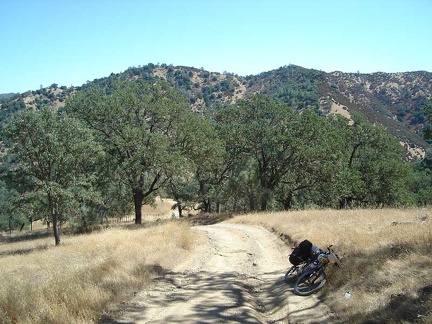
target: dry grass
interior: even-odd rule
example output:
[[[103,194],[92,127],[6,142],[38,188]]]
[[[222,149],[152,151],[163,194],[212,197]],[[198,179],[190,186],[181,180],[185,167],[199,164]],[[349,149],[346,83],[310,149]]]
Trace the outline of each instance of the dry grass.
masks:
[[[175,201],[171,199],[157,197],[155,200],[153,205],[144,204],[142,207],[142,212],[144,216],[148,214],[152,215],[156,214],[158,215],[167,214],[171,214],[173,209],[173,205],[175,204]]]
[[[85,323],[98,322],[102,312],[141,289],[155,276],[167,269],[171,269],[189,255],[201,239],[186,222],[172,222],[148,228],[124,229],[118,228],[80,236],[62,236],[62,246],[54,247],[51,236],[30,241],[0,244],[0,323]],[[323,247],[331,243],[345,258],[341,269],[328,269],[329,283],[319,295],[344,322],[357,323],[367,322],[372,323],[432,323],[431,305],[432,295],[432,261],[430,252],[432,247],[432,208],[424,209],[407,209],[353,210],[347,211],[319,210],[238,216],[228,221],[244,223],[260,224],[279,233],[293,245],[306,238]],[[347,301],[343,295],[348,288],[353,293]],[[417,219],[428,215],[429,219],[424,225]]]
[[[86,323],[97,322],[103,310],[129,296],[147,284],[152,276],[161,274],[164,269],[170,269],[188,255],[200,239],[186,222],[172,222],[162,225],[148,228],[130,229],[112,229],[93,234],[62,238],[62,245],[58,247],[53,246],[51,237],[31,241],[0,244],[0,265],[1,269],[0,284],[0,323]]]
[[[234,218],[233,222],[260,224],[279,233],[293,245],[306,238],[322,247],[333,244],[338,252],[345,255],[341,269],[329,269],[329,283],[319,295],[329,305],[342,320],[352,323],[376,323],[432,323],[432,208],[423,209],[389,209],[337,211],[333,210],[316,210],[280,213],[248,215]],[[352,294],[350,299],[345,299],[344,294],[349,289]],[[428,220],[422,224],[421,218],[428,215]]]

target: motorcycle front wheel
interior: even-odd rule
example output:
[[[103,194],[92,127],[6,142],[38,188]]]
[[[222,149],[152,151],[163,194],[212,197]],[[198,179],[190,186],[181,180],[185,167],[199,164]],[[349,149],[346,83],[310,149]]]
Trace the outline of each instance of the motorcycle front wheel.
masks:
[[[326,282],[326,275],[323,268],[313,270],[312,273],[308,271],[300,275],[295,283],[294,288],[294,293],[301,296],[307,296],[312,294],[316,292],[322,288]]]

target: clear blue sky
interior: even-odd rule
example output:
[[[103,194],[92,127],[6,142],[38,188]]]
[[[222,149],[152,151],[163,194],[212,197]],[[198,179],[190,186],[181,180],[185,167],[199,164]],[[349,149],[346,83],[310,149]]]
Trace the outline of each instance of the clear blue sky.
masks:
[[[327,71],[359,72],[364,73],[379,72],[432,71],[432,0],[212,0],[19,0],[0,0],[0,93],[23,92],[52,84],[80,86],[87,81],[123,71],[132,66],[161,63],[190,66],[217,72],[229,72],[241,75],[256,74],[290,64]]]

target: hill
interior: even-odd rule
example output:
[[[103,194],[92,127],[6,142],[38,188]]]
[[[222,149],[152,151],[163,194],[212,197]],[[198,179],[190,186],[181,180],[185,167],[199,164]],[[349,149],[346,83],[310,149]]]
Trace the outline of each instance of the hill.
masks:
[[[2,99],[6,99],[14,96],[14,93],[3,93],[1,94],[0,95],[0,100]]]
[[[423,71],[398,73],[386,73],[380,72],[369,74],[334,72],[330,73],[291,65],[257,75],[241,76],[230,73],[218,73],[192,67],[148,64],[144,66],[132,67],[123,72],[91,81],[79,87],[59,87],[55,84],[49,87],[16,95],[2,100],[0,106],[0,123],[9,115],[24,107],[37,108],[47,105],[62,107],[66,99],[76,91],[94,84],[108,85],[115,79],[138,79],[151,80],[155,78],[163,78],[185,95],[194,111],[199,112],[226,106],[235,102],[250,93],[264,93],[284,101],[293,109],[300,110],[310,106],[324,114],[339,113],[349,118],[354,113],[361,114],[373,123],[380,123],[405,146],[410,158],[423,158],[432,146],[423,140],[422,131],[425,121],[425,116],[421,110],[424,105],[432,100],[432,73]]]

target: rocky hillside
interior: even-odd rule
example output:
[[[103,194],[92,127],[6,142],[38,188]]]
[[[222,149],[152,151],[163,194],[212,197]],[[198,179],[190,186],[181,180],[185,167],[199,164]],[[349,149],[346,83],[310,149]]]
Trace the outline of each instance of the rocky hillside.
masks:
[[[373,123],[380,123],[404,145],[412,157],[420,158],[432,147],[422,139],[422,129],[425,122],[425,117],[420,109],[432,99],[432,73],[422,71],[401,73],[377,73],[369,74],[336,72],[328,73],[292,65],[259,74],[244,77],[228,73],[217,73],[191,67],[149,64],[144,66],[132,67],[123,72],[89,82],[77,88],[59,87],[55,84],[47,88],[16,95],[2,100],[0,110],[0,123],[4,121],[9,115],[24,107],[39,108],[46,104],[61,108],[67,98],[77,90],[96,84],[104,86],[109,85],[113,80],[118,78],[150,80],[154,78],[165,78],[170,84],[184,93],[194,111],[201,112],[211,108],[220,108],[233,103],[250,93],[258,92],[267,94],[284,101],[294,109],[299,110],[309,107],[319,110],[325,114],[338,113],[350,118],[352,113],[359,113],[365,116]]]
[[[427,148],[428,144],[423,141],[422,136],[422,131],[425,121],[425,117],[421,109],[432,99],[432,73],[421,71],[417,72],[396,73],[350,74],[335,72],[327,75],[327,89],[330,96],[335,100],[345,103],[348,110],[356,111],[361,113],[367,117],[371,122],[377,122],[383,124],[388,130],[388,131],[411,147],[420,147]],[[324,85],[321,89],[326,89]]]

